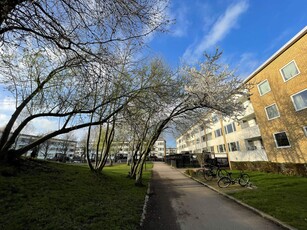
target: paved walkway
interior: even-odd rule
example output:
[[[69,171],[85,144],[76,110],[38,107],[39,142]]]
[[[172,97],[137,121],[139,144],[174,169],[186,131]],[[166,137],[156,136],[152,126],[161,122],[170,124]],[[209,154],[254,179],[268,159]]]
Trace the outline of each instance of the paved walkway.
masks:
[[[217,229],[222,230],[264,230],[283,229],[272,222],[263,218],[250,210],[223,196],[181,174],[178,170],[173,168],[162,162],[154,162],[153,177],[151,184],[151,189],[149,198],[146,209],[145,219],[143,222],[142,229],[147,230],[155,229],[156,230],[175,230],[179,229],[186,230],[213,230]]]

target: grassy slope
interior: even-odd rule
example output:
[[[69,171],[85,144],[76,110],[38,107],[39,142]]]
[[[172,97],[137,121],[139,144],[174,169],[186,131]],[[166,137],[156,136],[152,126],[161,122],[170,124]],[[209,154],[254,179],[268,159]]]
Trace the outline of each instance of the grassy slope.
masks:
[[[251,189],[243,188],[237,184],[231,185],[227,188],[222,189],[217,186],[217,180],[215,179],[212,181],[208,182],[201,178],[197,178],[219,190],[232,196],[284,222],[298,229],[307,229],[307,178],[302,177],[288,176],[283,175],[257,172],[246,172],[249,174],[251,183],[257,188]],[[234,178],[238,175],[238,171],[234,171]]]
[[[129,168],[125,165],[106,167],[102,175],[96,175],[91,173],[88,168],[84,167],[69,165],[43,162],[38,165],[28,161],[27,166],[22,168],[16,175],[12,169],[1,166],[0,171],[0,229],[99,229],[136,229],[139,223],[146,191],[146,187],[135,187],[133,180],[126,178]],[[150,172],[148,170],[145,174],[144,184],[147,184]]]
[[[253,184],[257,186],[257,189],[251,190],[246,190],[232,194],[235,197],[252,206],[269,214],[298,229],[307,229],[307,178],[273,174],[259,173],[253,172],[255,173],[249,173]]]

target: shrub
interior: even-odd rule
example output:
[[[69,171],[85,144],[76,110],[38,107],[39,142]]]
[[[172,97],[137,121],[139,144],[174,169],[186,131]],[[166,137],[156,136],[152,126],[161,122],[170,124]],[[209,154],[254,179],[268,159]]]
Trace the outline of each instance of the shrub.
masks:
[[[187,169],[185,172],[185,174],[189,175],[193,177],[197,174],[196,173],[195,171],[191,169]]]
[[[231,162],[232,166],[233,169],[242,170],[257,171],[271,173],[275,173],[288,175],[307,176],[307,164],[286,163],[267,162],[261,161],[257,161],[253,162]]]

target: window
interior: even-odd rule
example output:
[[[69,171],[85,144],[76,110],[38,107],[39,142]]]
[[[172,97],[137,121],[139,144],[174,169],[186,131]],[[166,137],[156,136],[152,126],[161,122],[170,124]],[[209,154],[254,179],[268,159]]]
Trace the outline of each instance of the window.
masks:
[[[303,110],[303,109],[307,108],[307,89],[304,90],[296,94],[291,96],[296,112],[297,111]]]
[[[266,80],[262,81],[262,82],[258,84],[258,88],[260,95],[261,96],[262,96],[267,93],[271,91],[271,90],[268,80]]]
[[[220,128],[214,131],[215,135],[215,137],[218,137],[222,135],[222,129]]]
[[[271,120],[276,118],[280,116],[278,109],[276,104],[275,104],[265,107],[265,109],[267,116],[268,120]]]
[[[236,151],[240,151],[239,142],[230,142],[232,143],[228,143],[228,147],[230,152]]]
[[[303,129],[305,135],[307,138],[307,126],[304,126]]]
[[[282,68],[280,70],[282,76],[285,82],[289,80],[294,77],[300,73],[294,60],[292,61]]]
[[[237,130],[236,129],[236,128],[234,123],[230,123],[232,124],[229,124],[224,127],[226,135],[227,134],[231,133]]]
[[[219,145],[217,147],[218,152],[221,153],[225,152],[225,145],[223,144]]]
[[[274,134],[275,144],[276,142],[276,147],[280,148],[285,147],[290,147],[290,144],[288,138],[286,134],[286,132],[278,132],[280,133],[276,133]]]
[[[252,151],[257,149],[257,147],[254,142],[253,140],[247,140],[246,143],[246,147],[248,151]]]

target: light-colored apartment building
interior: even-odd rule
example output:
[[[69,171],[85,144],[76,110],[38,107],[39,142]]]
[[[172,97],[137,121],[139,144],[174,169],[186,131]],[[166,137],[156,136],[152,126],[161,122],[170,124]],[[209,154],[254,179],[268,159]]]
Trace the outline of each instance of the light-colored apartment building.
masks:
[[[216,153],[216,156],[220,157],[228,155],[230,161],[267,161],[278,162],[307,163],[307,27],[305,27],[250,75],[244,82],[250,87],[250,98],[242,98],[242,102],[245,108],[244,115],[237,121],[225,118],[218,120],[212,115],[210,124],[205,129],[203,122],[199,122],[188,130],[176,140],[179,153],[184,151],[197,152],[208,151]]]
[[[152,150],[151,151],[150,155],[153,156],[155,156],[160,159],[163,159],[166,154],[166,141],[162,138],[158,138],[158,139],[155,143]]]
[[[72,158],[75,153],[77,142],[72,140],[68,140],[55,138],[52,138],[38,146],[38,154],[37,158],[42,159],[51,159],[57,156],[55,155],[57,154],[64,155],[70,158]],[[20,134],[17,139],[14,146],[15,149],[19,149],[33,142],[39,138],[38,136],[25,134]],[[30,149],[30,151],[24,155],[29,157],[32,151]]]
[[[201,120],[183,134],[176,139],[178,153],[185,152],[197,153],[206,152],[214,153],[214,156],[220,158],[224,158],[228,157],[230,161],[266,161],[267,157],[263,146],[259,128],[254,113],[253,107],[248,98],[241,98],[243,104],[246,109],[241,117],[237,120],[221,116],[215,113],[209,113],[204,116],[203,120]]]
[[[112,144],[110,152],[110,154],[114,156],[115,155],[122,157],[123,159],[127,159],[129,160],[132,155],[133,147],[133,142],[118,141],[114,141]],[[166,142],[163,138],[159,138],[155,143],[152,149],[151,148],[150,156],[156,156],[156,157],[161,159],[165,156],[166,152]],[[95,156],[95,150],[93,150],[92,153],[92,158],[96,157]]]
[[[262,136],[263,142],[269,161],[276,162],[282,162],[307,163],[307,26],[295,36],[249,76],[244,82],[252,85],[250,98],[253,105]]]
[[[175,148],[168,147],[167,149],[166,147],[166,155],[173,155],[177,153],[177,149]]]

